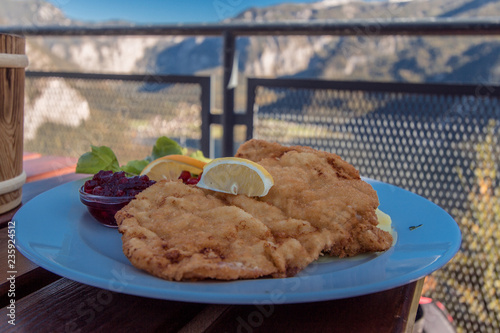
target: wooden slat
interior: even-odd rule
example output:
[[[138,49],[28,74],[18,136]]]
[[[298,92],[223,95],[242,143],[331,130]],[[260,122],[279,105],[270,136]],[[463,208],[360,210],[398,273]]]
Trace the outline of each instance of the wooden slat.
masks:
[[[383,332],[390,333],[411,332],[414,319],[407,321],[416,286],[416,282],[405,286],[369,295],[346,299],[322,302],[298,304],[268,304],[241,306],[233,306],[222,314],[206,331],[215,333],[222,332],[311,332],[312,328],[316,332],[357,332],[376,333]],[[279,295],[275,301],[279,303]]]
[[[206,307],[196,316],[180,330],[179,329],[178,333],[198,333],[205,332],[212,324],[218,318],[234,306],[230,305],[222,304],[213,304]]]
[[[242,306],[238,305],[208,305],[150,299],[122,294],[88,286],[66,279],[61,279],[38,291],[16,302],[16,329],[23,331],[51,332],[78,331],[84,332],[97,330],[107,332],[119,327],[120,331],[163,332],[273,332],[307,332],[313,330],[319,332],[411,332],[406,320],[411,302],[411,295],[415,290],[416,283],[384,292],[348,299],[313,303],[280,305],[276,304]],[[0,331],[4,332],[15,331],[6,322],[0,322]],[[8,308],[3,308],[0,313],[5,318],[8,312]]]
[[[0,309],[0,332],[141,332],[176,332],[207,306],[200,304],[177,302],[152,299],[122,294],[88,286],[66,279],[62,279],[16,302],[16,326],[11,326],[7,321],[8,308]]]
[[[413,328],[421,296],[422,296],[422,292],[425,280],[425,277],[420,279],[416,282],[413,294],[411,297],[411,303],[410,308],[408,314],[408,318],[413,318],[413,320],[409,321],[406,328],[405,332],[408,333],[413,333]]]

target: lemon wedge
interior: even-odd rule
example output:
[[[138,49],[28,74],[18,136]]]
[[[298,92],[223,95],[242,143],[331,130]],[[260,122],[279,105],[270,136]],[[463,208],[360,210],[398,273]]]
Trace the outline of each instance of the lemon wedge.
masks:
[[[198,187],[220,192],[234,194],[243,194],[249,196],[254,196],[261,197],[266,195],[274,184],[273,178],[265,168],[255,162],[245,159],[232,157],[215,159],[204,166],[201,178],[197,185]]]
[[[141,173],[141,175],[147,175],[151,179],[156,181],[165,180],[177,180],[182,172],[183,171],[188,171],[193,174],[199,175],[202,171],[206,163],[197,159],[183,155],[167,155],[151,162],[145,167]]]

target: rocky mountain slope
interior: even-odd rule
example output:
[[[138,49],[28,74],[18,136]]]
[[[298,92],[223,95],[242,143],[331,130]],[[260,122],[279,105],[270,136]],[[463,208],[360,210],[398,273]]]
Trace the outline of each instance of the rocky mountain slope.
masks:
[[[283,76],[310,77],[337,79],[376,80],[414,82],[500,82],[500,61],[497,56],[500,43],[497,38],[457,37],[403,37],[399,36],[377,37],[370,36],[348,37],[334,37],[275,36],[263,37],[238,38],[239,68],[246,76],[278,77]],[[189,74],[215,72],[221,63],[221,39],[198,37],[133,37],[29,38],[27,43],[31,70],[75,70],[88,72]],[[423,0],[401,1],[326,0],[305,4],[285,4],[264,8],[251,8],[226,21],[242,23],[339,19],[376,19],[441,17],[450,18],[483,17],[500,16],[500,2],[493,0]],[[43,0],[28,0],[24,1],[6,0],[0,4],[0,26],[84,25],[85,23],[69,20],[58,8]],[[125,22],[103,22],[102,24],[125,25]]]
[[[183,40],[182,38],[158,37],[83,37],[79,38],[63,37],[28,37],[26,43],[28,55],[30,59],[30,70],[56,71],[110,72],[122,73],[144,72],[145,67],[137,64],[158,52]],[[67,18],[61,10],[52,4],[44,0],[3,0],[0,4],[0,32],[2,26],[28,27],[47,26],[122,26],[133,25],[129,22],[117,21],[90,23],[77,21]]]
[[[497,50],[500,45],[498,38],[466,37],[415,37],[389,36],[379,37],[362,35],[358,37],[338,37],[324,36],[320,37],[286,36],[239,38],[238,42],[240,71],[249,76],[274,77],[278,76],[309,77],[344,80],[374,80],[412,82],[481,82],[500,83],[500,64]],[[424,18],[429,17],[452,18],[470,18],[500,16],[500,2],[488,0],[425,0],[372,2],[335,0],[308,4],[285,4],[269,8],[253,8],[240,14],[227,22],[245,22],[306,21],[333,19],[357,19],[380,20],[398,18]],[[204,39],[195,43],[193,39],[187,39],[172,49],[167,49],[159,55],[154,64],[159,72],[194,73],[202,63],[213,66],[217,58],[212,56],[212,62],[202,59],[206,54],[205,50],[219,50],[221,41],[217,39]],[[177,50],[189,49],[189,58],[176,56]],[[180,60],[183,66],[172,66]]]

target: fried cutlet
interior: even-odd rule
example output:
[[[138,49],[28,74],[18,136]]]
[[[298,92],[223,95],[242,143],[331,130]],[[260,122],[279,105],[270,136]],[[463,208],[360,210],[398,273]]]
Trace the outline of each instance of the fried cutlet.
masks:
[[[370,185],[361,179],[358,170],[335,154],[316,150],[309,147],[297,146],[286,147],[278,144],[254,139],[243,144],[238,150],[236,156],[254,161],[263,166],[273,177],[275,184],[266,196],[258,199],[280,209],[287,217],[307,221],[315,228],[328,231],[329,237],[322,252],[341,257],[355,255],[360,253],[382,251],[388,249],[392,243],[392,236],[376,227],[378,223],[375,211],[379,204],[376,192]]]
[[[172,280],[189,280],[212,279],[231,280],[267,276],[284,277],[292,274],[308,265],[314,259],[302,245],[292,237],[275,237],[271,229],[261,220],[230,201],[239,202],[250,206],[263,205],[272,219],[282,219],[285,224],[287,219],[278,209],[248,197],[220,194],[174,181],[161,181],[140,193],[132,202],[117,213],[116,218],[122,238],[124,252],[134,266],[161,278]],[[307,228],[300,221],[297,230],[307,232]]]
[[[392,236],[376,227],[377,221],[375,210],[378,205],[377,195],[370,185],[361,180],[356,169],[336,155],[303,147],[285,147],[278,144],[255,140],[251,140],[240,147],[236,156],[252,160],[264,166],[274,178],[274,185],[267,196],[258,198],[220,193],[195,187],[174,181],[161,181],[142,192],[132,202],[117,213],[116,218],[122,237],[124,252],[134,266],[161,278],[172,280],[190,280],[213,279],[227,280],[266,277],[282,277],[293,276],[324,253],[343,257],[365,252],[386,250],[392,245]]]

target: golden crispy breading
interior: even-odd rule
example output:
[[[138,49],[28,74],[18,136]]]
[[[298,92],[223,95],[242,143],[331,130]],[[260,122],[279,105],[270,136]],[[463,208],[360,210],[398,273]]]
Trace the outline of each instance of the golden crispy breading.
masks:
[[[260,140],[250,140],[242,145],[235,156],[249,159],[262,165],[273,177],[275,184],[271,189],[268,195],[259,199],[279,209],[291,218],[308,221],[312,226],[327,232],[329,236],[323,251],[339,257],[350,256],[365,252],[384,251],[392,245],[392,235],[375,227],[378,223],[375,211],[379,204],[377,194],[369,184],[360,179],[359,173],[354,167],[334,154],[315,150],[311,148],[299,146],[286,147],[281,145]]]
[[[122,237],[124,253],[135,266],[161,278],[172,280],[195,280],[208,278],[226,280],[267,276],[284,277],[290,273],[286,270],[299,271],[313,260],[299,242],[291,237],[281,238],[277,242],[270,229],[261,221],[239,207],[229,204],[224,195],[218,195],[213,192],[201,189],[178,182],[163,182],[158,183],[139,194],[136,199],[117,213],[116,217]],[[291,261],[301,266],[291,266]]]
[[[172,280],[196,280],[208,278],[226,280],[265,277],[284,277],[294,275],[320,256],[324,252],[339,256],[348,256],[366,252],[387,250],[392,244],[392,235],[376,228],[377,220],[375,210],[378,205],[377,195],[370,185],[361,180],[356,169],[336,155],[303,147],[288,147],[257,140],[251,140],[240,147],[236,156],[252,160],[264,166],[273,177],[275,184],[266,197],[258,198],[214,192],[176,182],[159,182],[139,194],[136,199],[117,213],[116,217],[122,237],[124,253],[135,266],[161,278]]]

